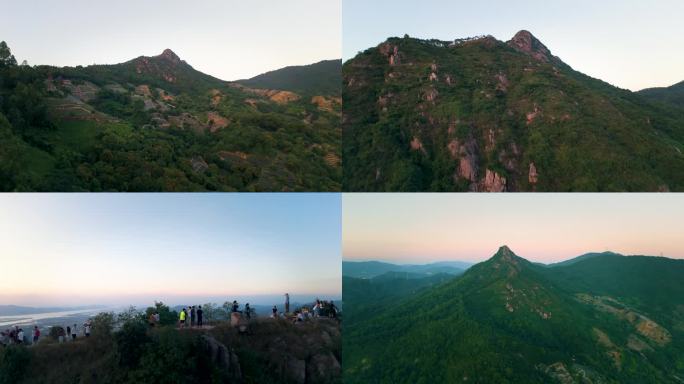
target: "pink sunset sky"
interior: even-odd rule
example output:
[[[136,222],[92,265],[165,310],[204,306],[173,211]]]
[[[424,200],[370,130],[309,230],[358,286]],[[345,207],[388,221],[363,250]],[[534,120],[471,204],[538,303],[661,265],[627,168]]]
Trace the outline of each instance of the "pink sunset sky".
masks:
[[[589,252],[612,251],[627,255],[650,255],[684,259],[684,237],[682,233],[682,219],[684,215],[684,194],[416,194],[343,194],[343,256],[346,261],[378,260],[399,263],[423,263],[452,260],[479,262],[492,256],[501,245],[507,245],[518,255],[532,261],[550,263],[565,260]]]

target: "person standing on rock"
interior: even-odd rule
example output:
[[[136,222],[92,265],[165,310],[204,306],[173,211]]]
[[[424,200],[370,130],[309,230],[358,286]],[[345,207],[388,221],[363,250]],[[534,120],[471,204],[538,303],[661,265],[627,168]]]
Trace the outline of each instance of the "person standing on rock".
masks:
[[[190,310],[190,317],[191,319],[190,326],[193,327],[196,325],[196,310],[194,305],[193,305]]]
[[[203,313],[201,305],[199,305],[197,311],[196,310],[197,320],[197,326],[201,328],[203,324]]]
[[[183,308],[179,315],[180,327],[181,328],[183,328],[185,324],[186,316],[186,310],[187,309]]]
[[[38,341],[40,337],[40,331],[38,327],[36,326],[34,326],[33,339],[33,344],[36,344]]]
[[[286,293],[285,296],[285,312],[286,314],[290,312],[289,310],[290,308],[290,300],[289,293]]]
[[[277,318],[278,314],[277,308],[275,304],[272,309],[272,316],[270,317],[274,318]]]

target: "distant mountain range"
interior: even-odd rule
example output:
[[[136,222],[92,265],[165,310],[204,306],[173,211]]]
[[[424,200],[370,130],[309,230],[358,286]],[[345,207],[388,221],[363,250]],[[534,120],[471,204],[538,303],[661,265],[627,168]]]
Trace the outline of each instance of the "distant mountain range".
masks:
[[[25,66],[0,58],[0,190],[43,191],[339,191],[341,187],[341,110],[340,87],[330,85],[340,77],[340,61],[326,61],[308,66],[286,68],[239,82],[227,82],[197,71],[168,48],[158,56],[142,56],[121,64],[78,67]]]
[[[567,262],[548,266],[530,263],[504,246],[489,260],[472,266],[460,276],[446,275],[413,280],[399,279],[382,281],[380,285],[368,279],[345,277],[343,287],[346,310],[343,350],[345,383],[385,382],[412,383],[427,379],[431,382],[590,383],[680,383],[684,377],[684,274],[684,260],[644,256],[623,256],[610,252],[587,254]]]
[[[651,88],[642,90],[638,92],[641,95],[655,101],[666,103],[678,108],[684,108],[684,81],[671,86],[663,88]]]
[[[343,130],[343,190],[351,191],[684,191],[684,82],[669,88],[629,92],[575,71],[528,31],[521,31],[506,43],[488,36],[448,41],[393,37],[345,62],[343,66],[343,95],[344,107]]]
[[[339,58],[338,60],[325,60],[314,64],[303,66],[291,66],[259,75],[250,79],[236,81],[239,83],[248,87],[257,88],[277,89],[290,91],[313,96],[322,94],[340,96],[341,94],[341,74],[342,62]]]
[[[343,261],[342,266],[342,274],[345,276],[360,278],[373,278],[390,272],[399,273],[403,273],[407,276],[418,277],[423,277],[436,274],[451,274],[455,275],[463,273],[463,271],[472,265],[471,263],[457,261],[449,262],[439,262],[421,265],[401,265],[375,261],[359,262]]]
[[[23,315],[38,314],[54,312],[60,312],[80,310],[87,309],[92,309],[105,308],[105,306],[97,305],[86,306],[66,307],[32,307],[12,305],[0,305],[0,316],[12,316]]]

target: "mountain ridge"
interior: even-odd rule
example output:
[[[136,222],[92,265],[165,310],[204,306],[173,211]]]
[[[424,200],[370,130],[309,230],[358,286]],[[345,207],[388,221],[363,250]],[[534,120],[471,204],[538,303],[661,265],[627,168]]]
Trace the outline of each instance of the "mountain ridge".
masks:
[[[142,56],[117,64],[65,67],[42,66],[34,67],[12,65],[0,68],[0,139],[0,175],[0,190],[7,191],[197,191],[337,191],[341,188],[340,104],[338,96],[317,93],[320,87],[311,88],[314,95],[301,95],[277,89],[251,88],[218,79],[195,69],[169,48],[155,56]]]
[[[351,383],[374,381],[379,377],[399,383],[415,382],[423,377],[438,382],[470,381],[477,382],[502,382],[559,383],[675,382],[681,370],[666,362],[683,361],[684,344],[680,339],[684,334],[676,325],[684,319],[684,313],[670,312],[676,302],[669,300],[670,307],[655,306],[637,302],[631,292],[623,297],[614,296],[608,288],[590,291],[567,282],[581,275],[585,269],[567,274],[566,280],[553,277],[558,272],[608,260],[631,263],[639,258],[594,257],[569,266],[550,268],[533,264],[517,255],[507,247],[501,247],[492,257],[471,267],[462,275],[437,285],[430,286],[404,298],[392,300],[393,304],[354,322],[346,328],[343,342],[344,378]],[[678,272],[662,278],[675,285],[684,274],[683,268]],[[613,266],[602,269],[596,279],[621,272]],[[344,300],[347,312],[354,313],[356,303],[352,300]],[[666,288],[671,295],[677,293],[657,279],[654,285]],[[644,258],[644,262],[660,262],[654,258]],[[358,302],[366,308],[371,304]]]
[[[639,94],[620,89],[576,71],[551,54],[550,50],[530,33],[522,31],[507,43],[488,37],[450,41],[391,38],[345,62],[343,67],[345,112],[343,120],[344,190],[351,191],[663,191],[684,189],[684,154],[684,110],[653,102]],[[619,170],[614,164],[625,164]],[[656,160],[649,153],[658,153]]]

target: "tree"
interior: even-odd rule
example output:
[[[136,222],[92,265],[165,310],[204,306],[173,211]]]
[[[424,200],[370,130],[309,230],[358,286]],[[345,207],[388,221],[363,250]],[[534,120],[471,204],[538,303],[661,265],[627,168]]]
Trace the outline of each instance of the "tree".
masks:
[[[17,62],[15,58],[11,53],[12,52],[4,40],[0,44],[0,68],[3,67],[16,66]]]
[[[155,302],[154,307],[148,307],[146,310],[146,318],[150,318],[148,317],[155,312],[159,314],[159,325],[171,325],[175,324],[179,314],[175,311],[171,311],[168,305],[166,305],[162,302]]]

